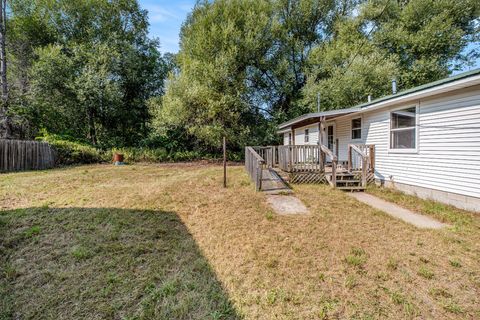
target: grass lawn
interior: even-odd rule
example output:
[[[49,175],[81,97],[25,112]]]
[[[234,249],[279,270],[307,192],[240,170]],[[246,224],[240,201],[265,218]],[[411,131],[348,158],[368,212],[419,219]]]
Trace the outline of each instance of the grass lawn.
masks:
[[[297,185],[295,193],[309,208],[311,214],[302,216],[277,216],[267,206],[264,194],[255,191],[242,167],[229,167],[229,188],[222,189],[222,167],[213,165],[185,164],[181,165],[84,166],[40,172],[0,174],[0,319],[346,319],[478,319],[480,315],[480,216],[394,192],[372,188],[369,192],[450,223],[452,227],[442,231],[421,230],[392,218],[357,201],[341,192],[322,185]]]

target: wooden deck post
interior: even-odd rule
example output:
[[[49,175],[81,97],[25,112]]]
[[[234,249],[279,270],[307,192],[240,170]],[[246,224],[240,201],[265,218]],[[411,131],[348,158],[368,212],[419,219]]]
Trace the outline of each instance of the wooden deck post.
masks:
[[[364,157],[362,157],[362,186],[365,187],[367,186],[367,159]]]
[[[324,133],[326,121],[324,116],[323,116],[319,118],[319,146],[325,145],[324,144]],[[322,171],[324,170],[326,159],[325,153],[321,152],[321,149],[320,151],[320,160]]]
[[[374,172],[375,164],[375,145],[369,145],[369,148],[370,166],[371,171]]]
[[[337,161],[336,159],[332,159],[332,183],[334,188],[338,187],[337,186],[336,179],[337,181],[336,177],[337,165]]]
[[[348,171],[351,171],[352,169],[352,149],[350,143],[348,146],[348,168],[347,166]]]

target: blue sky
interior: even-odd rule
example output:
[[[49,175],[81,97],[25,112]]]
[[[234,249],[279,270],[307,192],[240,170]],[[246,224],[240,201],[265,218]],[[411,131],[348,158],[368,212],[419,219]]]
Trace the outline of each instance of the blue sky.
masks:
[[[139,0],[141,7],[148,10],[149,14],[150,30],[150,36],[160,38],[161,49],[162,53],[167,52],[178,52],[179,48],[178,44],[181,25],[194,6],[196,0]]]
[[[177,53],[179,49],[179,34],[181,26],[188,14],[193,8],[196,1],[194,0],[139,0],[141,7],[148,10],[149,14],[150,30],[150,36],[160,38],[161,49],[162,53],[169,52]],[[480,59],[478,59],[472,67],[465,67],[463,71],[471,70],[476,68],[480,68]],[[471,44],[466,50],[473,48],[475,46],[479,46],[478,42],[477,44]]]

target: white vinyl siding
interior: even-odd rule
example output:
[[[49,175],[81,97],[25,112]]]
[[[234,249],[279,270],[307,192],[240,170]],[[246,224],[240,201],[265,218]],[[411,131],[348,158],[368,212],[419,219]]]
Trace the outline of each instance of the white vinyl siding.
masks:
[[[359,116],[357,115],[336,119],[336,134],[339,144],[339,161],[348,161],[347,144],[375,144],[375,170],[376,178],[390,182],[394,182],[480,198],[480,86],[476,86],[457,94],[453,93],[439,97],[414,101],[393,107],[364,113],[362,117],[362,140],[351,140],[351,119]],[[390,119],[391,111],[412,106],[418,104],[418,129],[417,149],[415,153],[399,153],[395,150],[390,150]]]
[[[419,106],[418,123],[418,149],[416,154],[406,154],[389,152],[389,137],[390,113],[391,109],[375,111],[364,114],[364,125],[367,132],[366,144],[375,144],[376,160],[376,177],[383,180],[395,182],[476,197],[480,197],[479,183],[480,179],[480,90],[478,86],[469,92],[456,95],[452,94],[439,98],[426,99],[418,101]]]
[[[295,145],[317,145],[318,143],[318,124],[314,124],[312,125],[311,125],[295,129]],[[308,137],[308,142],[305,142],[305,130],[308,129],[309,139]]]
[[[283,145],[289,145],[289,133],[284,133],[284,138]]]

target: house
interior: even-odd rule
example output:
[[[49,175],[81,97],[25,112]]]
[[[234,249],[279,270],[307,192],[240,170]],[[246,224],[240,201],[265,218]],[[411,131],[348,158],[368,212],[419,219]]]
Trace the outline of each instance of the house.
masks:
[[[350,108],[306,114],[279,125],[278,131],[283,137],[283,146],[274,147],[270,152],[262,151],[267,164],[273,167],[277,166],[299,180],[305,180],[326,179],[332,186],[346,189],[363,189],[370,180],[382,185],[394,187],[402,191],[424,198],[429,198],[469,210],[480,211],[480,69],[478,69],[407,90]]]

